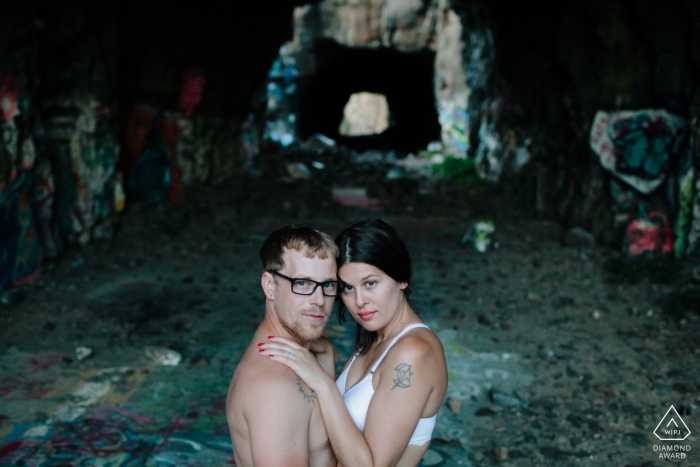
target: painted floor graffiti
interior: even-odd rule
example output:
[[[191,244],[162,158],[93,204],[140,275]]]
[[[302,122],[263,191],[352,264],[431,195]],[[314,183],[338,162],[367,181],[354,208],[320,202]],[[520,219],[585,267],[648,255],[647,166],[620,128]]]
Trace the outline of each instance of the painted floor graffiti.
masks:
[[[13,351],[0,358],[0,364],[7,376],[0,383],[0,465],[35,466],[96,466],[109,467],[144,466],[155,467],[178,466],[233,466],[232,451],[225,416],[225,393],[230,366],[172,367],[150,364],[101,369],[76,368],[67,353],[28,353]],[[470,398],[489,390],[496,381],[502,387],[511,380],[521,385],[529,379],[521,374],[511,378],[512,373],[521,372],[515,356],[476,353],[456,344],[454,330],[437,331],[444,344],[450,371],[449,397]],[[457,418],[445,407],[441,412],[435,435],[436,443],[427,456],[441,459],[466,458],[467,436],[464,417]],[[352,325],[330,325],[327,333],[337,348],[339,367],[352,352],[354,330]],[[461,446],[451,446],[445,440],[455,440],[461,441]],[[456,465],[470,465],[467,460]]]
[[[11,352],[2,358],[0,365],[10,376],[3,378],[0,402],[0,465],[37,466],[223,466],[232,464],[232,450],[225,418],[225,393],[210,391],[212,378],[199,374],[198,383],[204,390],[192,391],[194,385],[183,379],[185,371],[191,380],[193,370],[160,367],[128,366],[118,368],[74,370],[69,363],[70,357],[62,354],[43,354],[29,355],[19,352]]]

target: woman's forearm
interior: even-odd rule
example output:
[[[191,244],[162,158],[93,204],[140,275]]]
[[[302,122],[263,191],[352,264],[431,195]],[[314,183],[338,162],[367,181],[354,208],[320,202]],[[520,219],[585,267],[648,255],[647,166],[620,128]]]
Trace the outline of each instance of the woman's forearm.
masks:
[[[322,353],[316,354],[316,358],[319,363],[330,377],[331,379],[335,380],[336,375],[335,362],[335,357],[334,350],[331,345],[330,348],[326,350]]]
[[[308,350],[313,354],[318,362],[330,377],[334,380],[336,376],[335,363],[335,352],[332,344],[326,337],[321,337],[321,338],[314,340]]]
[[[366,467],[374,467],[374,459],[370,448],[364,436],[358,429],[351,417],[339,392],[334,382],[330,384],[325,384],[316,391],[325,425],[332,448],[338,460],[339,466]]]

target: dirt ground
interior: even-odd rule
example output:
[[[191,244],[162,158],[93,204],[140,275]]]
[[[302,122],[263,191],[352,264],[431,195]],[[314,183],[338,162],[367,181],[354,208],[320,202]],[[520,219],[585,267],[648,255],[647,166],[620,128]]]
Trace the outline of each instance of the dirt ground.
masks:
[[[444,342],[450,374],[448,399],[441,410],[432,445],[421,465],[464,466],[628,466],[699,465],[697,436],[700,395],[699,317],[692,313],[680,319],[664,316],[659,303],[681,283],[655,284],[645,279],[633,284],[609,281],[603,266],[613,253],[608,249],[565,246],[563,228],[553,221],[541,220],[495,196],[477,195],[462,200],[436,195],[408,199],[396,197],[375,212],[348,208],[330,202],[329,194],[305,182],[283,183],[243,180],[234,188],[192,188],[182,204],[166,206],[131,205],[114,239],[70,251],[26,289],[26,297],[17,304],[0,306],[0,464],[22,466],[115,465],[200,466],[233,464],[223,404],[230,376],[264,311],[257,251],[270,230],[287,223],[302,222],[335,235],[354,221],[377,216],[392,224],[407,242],[415,262],[414,299],[422,316]],[[499,246],[481,253],[459,241],[476,219],[491,219],[496,227],[493,239]],[[672,404],[692,434],[683,441],[661,442],[653,432]],[[339,358],[347,358],[352,346],[352,329],[332,321],[327,332],[338,349]],[[161,365],[163,349],[175,350],[182,358],[177,366]],[[686,456],[671,460],[658,457],[666,445]],[[93,354],[79,362],[74,350],[83,345]]]

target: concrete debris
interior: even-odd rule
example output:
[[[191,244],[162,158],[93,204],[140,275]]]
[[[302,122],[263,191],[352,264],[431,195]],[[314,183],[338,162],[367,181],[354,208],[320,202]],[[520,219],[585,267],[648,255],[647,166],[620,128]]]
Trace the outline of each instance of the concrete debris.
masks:
[[[406,175],[405,174],[401,168],[397,167],[393,167],[386,173],[385,178],[387,180],[396,180],[404,177]]]
[[[293,163],[287,163],[287,171],[290,177],[294,180],[308,180],[311,176],[311,172],[309,168],[303,163],[299,162]]]
[[[582,249],[592,249],[595,245],[595,237],[589,232],[579,227],[574,227],[567,232],[565,238],[565,243],[566,245]]]
[[[528,406],[528,401],[516,396],[503,393],[491,387],[488,394],[490,401],[494,404],[498,406],[509,407],[517,407],[524,408]]]
[[[495,457],[497,461],[503,461],[507,459],[508,459],[508,449],[504,447],[498,447],[494,449],[494,457]]]
[[[397,159],[396,153],[393,151],[368,150],[361,153],[353,155],[353,161],[357,164],[373,164],[373,165],[385,163],[388,164],[392,164],[396,163]]]
[[[295,129],[296,115],[291,114],[283,118],[275,120],[270,120],[266,122],[264,137],[269,140],[278,143],[283,147],[287,147],[296,141],[296,127]]]
[[[490,235],[495,231],[495,227],[492,221],[488,220],[474,222],[470,228],[463,236],[459,242],[464,245],[471,241],[476,250],[482,253],[486,252],[492,242]]]
[[[447,399],[447,404],[452,414],[456,416],[457,415],[461,412],[462,404],[461,400],[451,397]]]
[[[541,300],[541,296],[539,294],[531,292],[528,292],[527,296],[527,300],[531,302],[538,302]]]
[[[180,354],[174,350],[160,347],[145,347],[145,356],[154,363],[158,365],[169,366],[178,366],[182,358]]]
[[[304,143],[307,147],[312,148],[317,148],[322,149],[336,147],[336,141],[320,133],[316,133],[307,139]]]
[[[80,346],[75,349],[76,360],[77,359],[78,361],[82,361],[88,358],[93,355],[93,351],[90,347]]]

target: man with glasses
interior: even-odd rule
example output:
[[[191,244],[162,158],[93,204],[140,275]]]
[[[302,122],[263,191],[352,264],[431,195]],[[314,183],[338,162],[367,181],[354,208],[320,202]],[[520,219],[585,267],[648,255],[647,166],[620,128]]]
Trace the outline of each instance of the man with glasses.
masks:
[[[339,292],[336,261],[339,251],[330,236],[306,226],[290,225],[275,231],[266,239],[260,251],[263,270],[261,283],[265,298],[265,315],[232,378],[227,396],[227,418],[234,450],[235,462],[239,467],[296,466],[335,466],[336,461],[329,442],[315,394],[289,369],[259,356],[258,344],[266,342],[269,335],[290,338],[315,353],[320,363],[335,378],[334,354],[329,341],[321,337],[330,316],[335,299]]]

